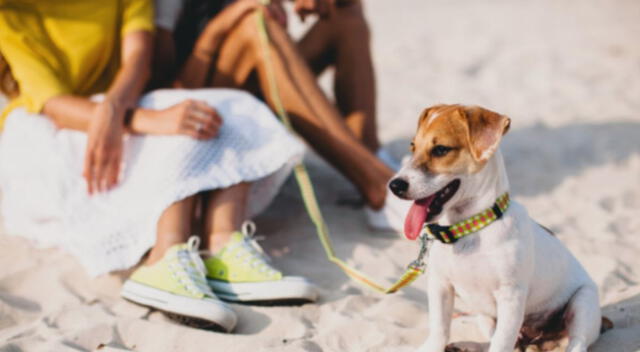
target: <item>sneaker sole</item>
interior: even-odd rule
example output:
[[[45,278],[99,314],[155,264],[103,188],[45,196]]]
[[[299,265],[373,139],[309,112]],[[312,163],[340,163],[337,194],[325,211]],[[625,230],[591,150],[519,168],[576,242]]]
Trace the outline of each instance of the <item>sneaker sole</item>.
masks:
[[[200,300],[193,299],[188,297],[177,295],[129,280],[124,283],[121,293],[121,296],[131,302],[156,309],[163,312],[169,318],[187,326],[203,329],[225,332],[229,332],[234,328],[237,321],[235,313],[221,302],[218,305],[214,300],[204,303]]]
[[[207,281],[217,297],[226,301],[244,303],[271,305],[299,305],[316,301],[318,296],[317,291],[311,283],[301,278],[291,277],[285,277],[277,282],[257,283],[231,283],[224,281],[209,279]]]

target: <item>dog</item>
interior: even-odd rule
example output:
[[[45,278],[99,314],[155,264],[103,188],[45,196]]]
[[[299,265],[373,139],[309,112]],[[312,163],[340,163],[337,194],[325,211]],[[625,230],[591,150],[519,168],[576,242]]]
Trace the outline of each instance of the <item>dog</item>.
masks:
[[[389,189],[398,197],[414,202],[405,219],[405,236],[416,240],[423,230],[434,240],[427,261],[429,322],[430,334],[418,352],[438,352],[457,349],[447,346],[455,296],[475,310],[480,329],[489,338],[489,352],[511,352],[518,347],[522,352],[527,345],[545,346],[568,335],[568,352],[584,352],[600,336],[601,314],[597,287],[586,271],[562,243],[546,229],[531,219],[523,206],[508,199],[509,184],[502,156],[498,147],[503,135],[509,130],[510,121],[508,117],[480,107],[456,105],[437,105],[424,110],[419,119],[417,132],[411,144],[412,157],[389,182]]]

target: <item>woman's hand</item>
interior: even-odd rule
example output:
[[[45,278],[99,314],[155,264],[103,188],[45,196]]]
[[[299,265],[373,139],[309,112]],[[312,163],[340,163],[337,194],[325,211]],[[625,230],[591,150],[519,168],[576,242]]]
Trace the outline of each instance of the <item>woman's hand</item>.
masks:
[[[208,140],[216,137],[222,124],[222,120],[219,114],[214,109],[204,102],[190,99],[187,100],[163,110],[158,111],[157,121],[159,129],[159,134],[187,135],[200,140]]]
[[[85,155],[83,176],[86,180],[89,194],[106,191],[112,188],[117,184],[120,172],[122,157],[123,133],[123,118],[124,112],[117,111],[115,104],[110,101],[106,100],[95,106],[94,111],[87,130],[88,137]]]

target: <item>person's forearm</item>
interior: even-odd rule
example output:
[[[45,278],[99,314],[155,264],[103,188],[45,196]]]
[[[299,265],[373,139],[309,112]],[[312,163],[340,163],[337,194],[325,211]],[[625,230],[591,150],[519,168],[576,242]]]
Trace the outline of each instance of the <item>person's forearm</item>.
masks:
[[[134,95],[137,88],[135,84],[128,85],[124,85],[115,90],[115,96],[107,96],[103,102],[95,102],[86,97],[71,95],[62,95],[50,99],[44,104],[43,113],[52,119],[57,127],[82,131],[87,131],[92,116],[97,105],[101,103],[109,104],[114,116],[114,123],[124,124],[128,123],[133,124],[138,110],[145,110],[134,108],[136,102],[140,93],[136,96],[130,98],[123,95],[127,91]],[[131,113],[131,121],[124,121],[128,111]],[[136,118],[145,120],[149,117],[143,113],[141,118],[140,115]],[[146,133],[143,131],[139,131],[131,130],[137,133]]]
[[[113,123],[124,124],[124,119],[127,111],[135,108],[139,98],[150,75],[151,33],[142,31],[128,34],[123,41],[122,58],[122,64],[104,98],[103,104],[108,104],[113,116]],[[44,106],[43,113],[51,118],[58,127],[84,131],[87,131],[92,116],[98,103],[77,95],[63,95],[49,99]]]
[[[70,95],[61,95],[48,100],[44,106],[43,113],[52,119],[58,128],[64,128],[83,131],[87,131],[89,122],[97,103],[92,101],[85,97]]]
[[[65,95],[50,99],[45,106],[44,113],[50,117],[56,124],[60,128],[71,129],[81,131],[87,131],[91,118],[98,103],[91,101],[87,98],[69,95]],[[157,110],[138,108],[130,110],[130,119],[126,127],[128,132],[138,134],[161,134],[162,128]]]

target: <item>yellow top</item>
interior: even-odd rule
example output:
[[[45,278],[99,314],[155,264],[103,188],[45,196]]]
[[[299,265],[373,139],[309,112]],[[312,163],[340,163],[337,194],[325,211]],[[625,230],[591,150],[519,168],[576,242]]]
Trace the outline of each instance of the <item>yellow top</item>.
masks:
[[[0,129],[6,116],[12,108],[20,106],[33,113],[39,113],[48,99],[59,95],[70,94],[85,96],[106,91],[116,75],[120,62],[120,50],[122,37],[129,32],[140,30],[153,31],[153,6],[151,0],[0,0],[0,50],[11,68],[14,77],[19,85],[20,95],[11,101],[0,116]]]

